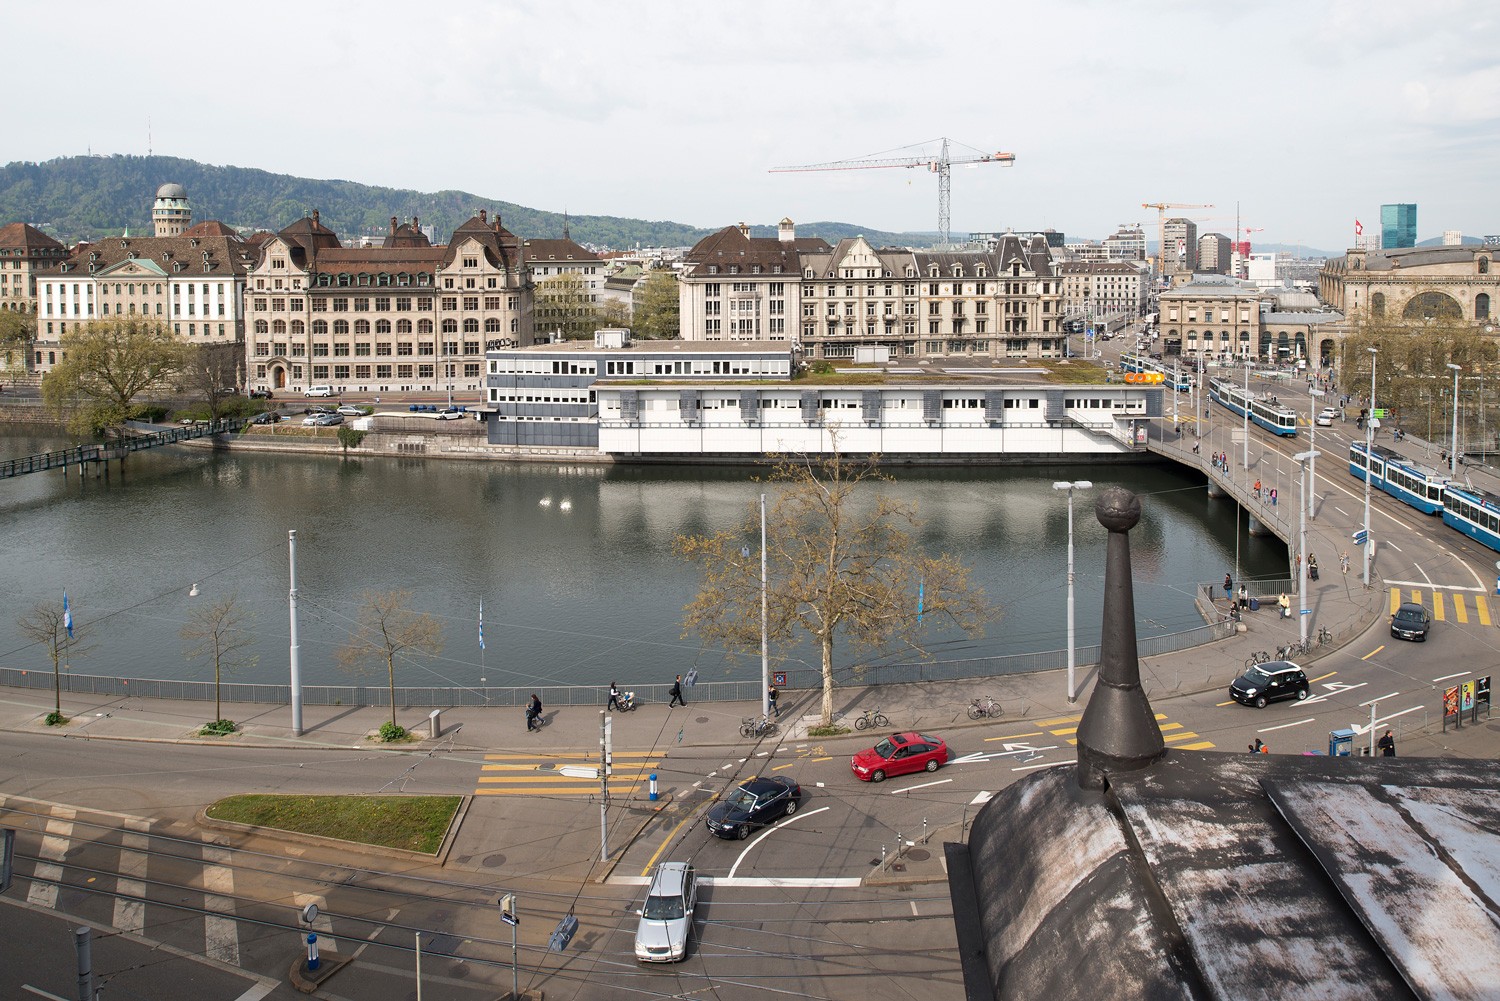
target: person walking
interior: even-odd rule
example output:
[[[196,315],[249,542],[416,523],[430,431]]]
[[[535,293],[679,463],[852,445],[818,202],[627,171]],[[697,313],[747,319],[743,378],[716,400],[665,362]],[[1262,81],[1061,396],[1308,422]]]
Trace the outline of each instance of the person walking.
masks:
[[[1377,745],[1381,752],[1382,756],[1388,757],[1392,757],[1396,756],[1395,744],[1392,730],[1388,729],[1382,737],[1378,740]]]
[[[1233,588],[1232,577],[1230,573],[1226,573],[1223,584],[1226,596],[1226,598],[1230,598],[1233,593]]]
[[[526,712],[527,728],[528,732],[542,729],[541,717],[543,710],[542,703],[537,693],[532,693]]]
[[[1238,592],[1238,605],[1242,610],[1248,608],[1249,604],[1249,598],[1247,586],[1241,583]]]
[[[609,694],[607,705],[607,711],[617,710],[621,708],[619,701],[621,693],[617,686],[616,682],[610,681]]]
[[[669,709],[676,705],[686,706],[682,691],[682,676],[678,674],[670,691]]]
[[[1319,569],[1317,559],[1315,554],[1309,553],[1308,558],[1308,570],[1309,576],[1312,581],[1317,581],[1319,578]]]
[[[1289,596],[1283,591],[1278,598],[1277,604],[1281,618],[1290,618],[1290,605]]]
[[[778,719],[780,713],[778,700],[779,696],[778,690],[773,684],[768,691],[768,702],[771,715]]]

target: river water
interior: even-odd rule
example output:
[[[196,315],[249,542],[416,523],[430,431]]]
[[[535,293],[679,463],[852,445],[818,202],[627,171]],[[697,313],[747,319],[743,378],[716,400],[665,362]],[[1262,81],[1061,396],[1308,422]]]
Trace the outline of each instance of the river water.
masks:
[[[333,655],[348,636],[363,591],[411,590],[413,607],[443,621],[446,642],[440,657],[398,663],[397,685],[455,687],[664,682],[696,665],[702,681],[758,678],[759,657],[736,660],[681,633],[681,610],[695,592],[696,572],[671,552],[674,537],[740,525],[764,488],[751,469],[732,467],[611,467],[213,453],[171,446],[131,456],[123,477],[113,465],[109,479],[47,471],[0,482],[0,525],[5,571],[0,581],[0,666],[51,671],[45,651],[23,638],[14,620],[37,602],[58,600],[66,588],[80,639],[69,663],[73,673],[212,681],[211,667],[186,661],[179,632],[196,604],[234,593],[254,617],[256,663],[223,680],[285,683],[288,663],[288,529],[297,529],[300,651],[304,684],[349,684]],[[1065,648],[1067,508],[1053,481],[1091,478],[1097,488],[1075,499],[1078,644],[1098,643],[1105,535],[1092,510],[1097,489],[1116,483],[1142,494],[1144,515],[1131,535],[1139,634],[1143,637],[1202,624],[1191,599],[1195,582],[1219,580],[1236,565],[1235,507],[1206,497],[1201,479],[1171,466],[898,469],[885,489],[918,507],[925,547],[958,555],[1003,614],[980,639],[939,635],[930,645],[939,660]],[[1238,558],[1247,578],[1285,576],[1286,549],[1279,541],[1242,534]],[[71,444],[57,436],[0,430],[0,454],[17,455]],[[806,646],[772,651],[802,686],[812,683],[815,654]],[[478,612],[483,599],[485,651],[478,647]]]

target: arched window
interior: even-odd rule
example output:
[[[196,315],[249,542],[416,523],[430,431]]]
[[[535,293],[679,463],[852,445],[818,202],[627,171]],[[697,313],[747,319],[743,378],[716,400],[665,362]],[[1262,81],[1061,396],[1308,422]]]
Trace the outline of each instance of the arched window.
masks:
[[[1419,294],[1410,300],[1403,311],[1403,319],[1410,320],[1457,320],[1462,319],[1462,309],[1456,301],[1445,293],[1430,291]]]
[[[442,332],[446,334],[455,333],[458,331],[457,320],[449,318],[442,321]]]
[[[1482,293],[1475,296],[1475,320],[1486,320],[1490,319],[1490,295]]]
[[[412,324],[410,320],[402,319],[397,321],[396,326],[396,333],[408,334],[412,332]]]
[[[269,325],[267,321],[263,320],[257,320],[255,323],[255,332],[258,334],[269,334]]]
[[[286,332],[286,325],[284,320],[277,320],[272,322],[272,333],[276,335],[284,335]]]
[[[1478,271],[1481,274],[1489,274],[1489,259],[1486,257],[1479,257],[1477,261]]]
[[[433,322],[429,319],[423,319],[418,322],[417,332],[420,334],[431,334],[433,331]]]
[[[479,333],[479,322],[477,318],[466,318],[463,322],[463,329],[465,333]]]
[[[304,322],[301,320],[292,320],[290,326],[290,331],[293,336],[303,336],[305,332]]]
[[[375,322],[375,332],[378,334],[389,334],[391,331],[391,323],[387,320],[382,319]]]
[[[369,321],[362,319],[354,321],[354,334],[367,335],[370,331],[370,326]]]
[[[333,326],[333,333],[336,335],[345,335],[349,333],[349,329],[348,322],[344,320],[335,320]]]
[[[1383,293],[1376,292],[1372,294],[1370,301],[1372,316],[1376,318],[1385,316],[1385,297]]]
[[[328,325],[326,321],[322,320],[314,320],[312,326],[312,331],[315,336],[328,334]]]
[[[485,333],[497,333],[501,332],[501,324],[498,318],[492,317],[485,320]]]

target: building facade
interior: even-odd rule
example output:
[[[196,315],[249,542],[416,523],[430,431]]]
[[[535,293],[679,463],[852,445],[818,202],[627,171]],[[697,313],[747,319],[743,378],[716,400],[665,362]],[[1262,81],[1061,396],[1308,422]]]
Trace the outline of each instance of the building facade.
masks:
[[[1415,248],[1417,236],[1417,205],[1413,203],[1382,204],[1381,211],[1381,250]]]
[[[1197,269],[1200,273],[1221,274],[1229,274],[1232,262],[1232,243],[1226,235],[1211,232],[1200,237],[1198,241],[1198,264]]]
[[[1500,283],[1495,263],[1497,247],[1462,245],[1375,251],[1352,250],[1325,263],[1319,275],[1320,299],[1355,322],[1363,320],[1420,322],[1428,319],[1467,322],[1492,326]]]
[[[679,276],[680,327],[682,339],[714,341],[729,340],[795,340],[800,306],[801,254],[829,251],[828,243],[818,238],[797,238],[792,220],[782,219],[776,238],[750,237],[748,224],[727,227],[701,240],[686,254]]]
[[[606,281],[604,261],[598,255],[566,237],[561,239],[526,239],[522,245],[522,260],[530,271],[533,283],[544,293],[548,282],[569,283],[570,294],[556,296],[538,295],[534,318],[534,328],[544,334],[554,330],[565,331],[573,329],[581,316],[592,318],[606,299],[604,292]]]
[[[295,391],[326,383],[339,392],[477,391],[483,389],[485,351],[532,343],[532,283],[523,262],[519,240],[484,211],[457,228],[447,246],[431,246],[417,227],[394,227],[384,247],[344,248],[315,212],[260,243],[260,257],[248,277],[246,321],[249,380],[254,388]]]
[[[1082,262],[1061,264],[1058,268],[1062,282],[1063,298],[1062,308],[1069,318],[1110,321],[1132,321],[1144,315],[1149,284],[1140,265],[1119,261],[1115,262]]]
[[[1192,220],[1178,217],[1165,220],[1163,228],[1163,237],[1166,245],[1162,248],[1163,274],[1194,273],[1197,269],[1197,226]]]
[[[1224,360],[1262,355],[1260,315],[1261,290],[1247,282],[1227,277],[1200,275],[1159,295],[1159,325],[1165,339],[1180,341],[1183,355]]]
[[[1144,261],[1146,257],[1146,241],[1144,229],[1139,225],[1121,224],[1115,233],[1105,239],[1104,244],[1108,258],[1115,261]]]
[[[16,312],[35,312],[37,297],[36,279],[38,275],[56,268],[67,258],[68,252],[65,246],[34,227],[24,223],[16,222],[0,227],[0,310]]]
[[[152,212],[154,237],[174,237],[183,235],[192,227],[191,209],[187,193],[181,184],[168,183],[161,186],[157,191]]]

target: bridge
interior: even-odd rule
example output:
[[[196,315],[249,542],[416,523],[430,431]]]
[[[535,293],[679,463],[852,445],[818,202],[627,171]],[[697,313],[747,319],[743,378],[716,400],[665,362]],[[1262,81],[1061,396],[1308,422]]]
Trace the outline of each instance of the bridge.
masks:
[[[130,453],[223,433],[240,431],[245,425],[244,418],[221,418],[182,426],[163,427],[139,422],[127,422],[126,428],[132,435],[110,442],[84,445],[0,461],[0,478],[10,478],[28,473],[75,466],[82,468],[85,464],[125,458]]]

